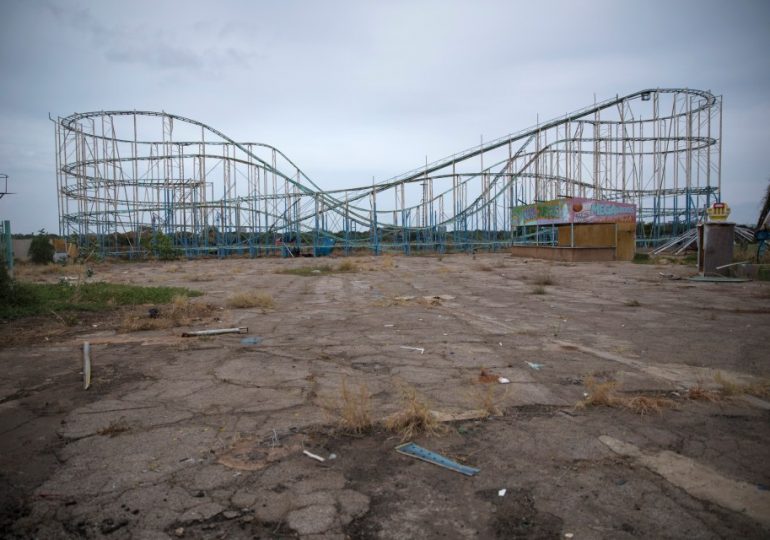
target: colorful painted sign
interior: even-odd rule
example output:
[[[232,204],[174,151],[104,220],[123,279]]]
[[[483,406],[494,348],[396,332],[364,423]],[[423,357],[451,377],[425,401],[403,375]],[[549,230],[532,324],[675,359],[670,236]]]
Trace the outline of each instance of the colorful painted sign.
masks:
[[[581,198],[573,198],[571,199],[560,199],[516,207],[512,209],[513,226],[545,225],[571,223],[611,223],[636,222],[636,205],[618,202]]]
[[[569,209],[566,200],[553,200],[551,201],[540,202],[530,205],[520,206],[512,208],[512,217],[514,226],[537,225],[555,224],[567,222],[569,218]]]

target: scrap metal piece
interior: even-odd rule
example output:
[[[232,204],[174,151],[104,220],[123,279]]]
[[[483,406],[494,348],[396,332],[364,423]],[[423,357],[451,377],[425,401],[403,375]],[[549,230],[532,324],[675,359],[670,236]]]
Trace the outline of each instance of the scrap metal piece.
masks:
[[[87,341],[83,343],[83,376],[84,384],[83,389],[86,390],[90,387],[91,381],[91,370],[90,347],[90,343]]]
[[[236,333],[243,334],[248,333],[248,327],[239,327],[237,328],[231,328],[217,329],[194,331],[186,332],[182,333],[182,337],[188,337],[203,336],[225,334],[232,333]]]
[[[462,465],[439,454],[430,451],[412,442],[400,445],[395,448],[397,452],[412,457],[458,472],[467,476],[473,476],[479,473],[481,469]]]
[[[303,450],[303,454],[307,456],[320,462],[324,462],[327,460],[326,459],[316,454],[310,452],[306,450]]]

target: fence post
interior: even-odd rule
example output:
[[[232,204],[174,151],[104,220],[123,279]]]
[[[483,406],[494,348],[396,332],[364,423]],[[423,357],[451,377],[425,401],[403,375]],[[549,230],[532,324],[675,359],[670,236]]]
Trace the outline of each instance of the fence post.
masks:
[[[11,231],[10,221],[6,219],[3,223],[3,231],[5,250],[5,258],[9,276],[13,279],[13,267],[14,263],[13,256],[13,249]]]

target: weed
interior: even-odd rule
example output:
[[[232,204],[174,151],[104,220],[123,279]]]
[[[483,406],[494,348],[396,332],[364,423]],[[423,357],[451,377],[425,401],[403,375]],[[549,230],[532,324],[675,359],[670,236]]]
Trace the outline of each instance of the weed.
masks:
[[[407,386],[402,386],[400,390],[402,395],[403,408],[386,419],[385,424],[386,429],[401,436],[402,441],[410,440],[420,434],[437,435],[444,433],[447,429],[436,418],[431,411],[426,401],[418,395],[415,389]]]
[[[139,310],[126,314],[123,318],[120,325],[120,332],[131,332],[161,329],[182,326],[189,324],[193,321],[202,319],[210,315],[214,309],[212,305],[196,302],[190,302],[186,296],[176,294],[169,304],[158,308],[156,316],[150,317],[145,309]]]
[[[122,418],[116,421],[112,421],[107,427],[97,430],[97,434],[104,436],[114,437],[121,433],[128,431],[130,428],[125,420]]]
[[[664,408],[671,408],[675,403],[669,399],[657,396],[651,396],[639,395],[623,399],[622,406],[629,409],[638,414],[643,415],[649,414],[651,413],[660,414]]]
[[[532,289],[531,293],[537,295],[543,295],[547,293],[547,292],[544,286],[539,285]]]
[[[698,384],[688,389],[687,398],[691,400],[695,400],[712,402],[716,402],[722,400],[722,395],[718,391],[706,389],[700,382]]]
[[[493,271],[493,268],[490,266],[486,264],[482,264],[477,266],[477,269],[481,271],[489,272]]]
[[[742,393],[742,385],[724,376],[721,372],[717,372],[714,378],[715,382],[720,385],[721,389],[721,393],[725,396],[733,396],[738,395]]]
[[[721,386],[721,393],[725,396],[734,396],[746,394],[762,398],[770,397],[770,380],[765,379],[746,384],[742,384],[727,378],[721,372],[717,372],[714,378],[715,382]]]
[[[213,281],[214,277],[208,274],[195,274],[191,276],[189,276],[189,281],[194,282],[206,282]]]
[[[585,408],[591,406],[601,406],[619,408],[625,408],[641,415],[652,413],[660,414],[664,408],[672,407],[675,403],[669,399],[657,396],[635,395],[620,395],[618,391],[620,387],[618,382],[611,380],[600,382],[593,377],[587,377],[584,382],[588,391],[587,396],[576,404],[576,408]]]
[[[170,302],[175,295],[192,296],[201,296],[200,292],[187,289],[170,287],[148,287],[100,282],[96,283],[84,283],[77,285],[16,282],[14,287],[18,298],[12,303],[0,303],[0,318],[10,319],[33,315],[47,314],[53,311],[60,313],[64,311],[104,311],[114,309],[119,306],[149,304],[162,304]]]
[[[618,383],[612,380],[603,382],[599,382],[593,377],[587,377],[583,383],[588,391],[586,397],[577,404],[578,408],[584,408],[590,406],[603,406],[614,407],[619,404],[619,399],[616,393],[618,387]]]
[[[358,268],[354,262],[350,260],[345,260],[337,266],[336,271],[341,272],[357,272]]]
[[[385,254],[379,258],[379,267],[386,269],[393,268],[395,265],[395,261],[393,256],[389,254]]]
[[[497,375],[487,371],[485,368],[482,368],[478,378],[478,382],[483,383],[498,383],[500,377]]]
[[[628,307],[640,307],[641,303],[637,300],[635,299],[631,299],[624,302],[624,305]]]
[[[347,381],[343,379],[339,401],[337,406],[338,420],[338,425],[344,432],[357,435],[360,435],[370,431],[373,425],[371,415],[371,396],[365,383],[359,385],[358,391],[353,391],[348,388]]]
[[[500,416],[503,414],[501,409],[496,405],[500,400],[499,392],[500,386],[496,384],[486,384],[482,385],[474,385],[475,391],[471,396],[475,405],[481,410],[485,412],[487,416]],[[488,382],[486,381],[482,381],[480,376],[479,382]],[[498,381],[495,378],[495,383]]]
[[[238,293],[231,296],[227,299],[227,306],[233,308],[248,308],[257,307],[265,310],[274,308],[274,301],[271,295],[267,293],[257,292],[245,292],[243,293]]]
[[[653,262],[653,261],[648,253],[635,253],[632,262],[638,264],[649,264]]]
[[[321,265],[319,266],[303,267],[283,269],[276,272],[276,273],[281,274],[293,275],[307,277],[319,276],[329,274],[334,272],[334,269],[329,265]]]
[[[533,281],[534,284],[542,286],[551,285],[555,285],[555,281],[550,274],[544,274],[536,277]]]
[[[682,259],[682,260],[681,264],[688,265],[693,265],[697,264],[698,260],[698,256],[697,253],[687,253]]]

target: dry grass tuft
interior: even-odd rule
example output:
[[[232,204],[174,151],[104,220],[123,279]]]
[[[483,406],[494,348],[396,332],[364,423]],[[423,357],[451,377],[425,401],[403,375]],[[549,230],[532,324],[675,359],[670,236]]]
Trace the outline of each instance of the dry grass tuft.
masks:
[[[624,305],[628,307],[640,307],[641,303],[637,300],[636,299],[632,299],[624,302]]]
[[[342,381],[341,392],[337,401],[324,406],[324,408],[336,418],[337,425],[343,431],[349,434],[360,435],[368,432],[372,429],[373,425],[371,414],[371,396],[366,385],[363,383],[359,386],[357,392],[349,389],[347,382],[344,378]]]
[[[191,302],[188,297],[176,294],[168,305],[162,305],[158,307],[158,315],[154,318],[150,318],[147,306],[138,307],[123,316],[119,329],[122,332],[131,332],[162,329],[187,325],[194,321],[209,317],[215,309],[212,305],[196,302]]]
[[[643,415],[649,414],[651,413],[660,414],[664,408],[669,408],[674,406],[674,402],[671,400],[663,397],[638,395],[623,400],[622,406],[631,410],[638,414]]]
[[[721,389],[721,393],[725,396],[734,396],[743,393],[742,385],[724,376],[721,372],[717,372],[717,373],[714,377],[715,382],[720,385]]]
[[[384,254],[379,259],[379,267],[388,269],[395,267],[395,261],[393,256],[389,254]]]
[[[212,275],[208,274],[194,274],[188,277],[189,281],[194,282],[207,282],[212,281],[215,279]]]
[[[584,382],[588,392],[588,396],[576,404],[576,408],[585,408],[591,406],[602,406],[618,408],[625,408],[641,415],[653,413],[660,414],[664,408],[674,407],[674,402],[669,399],[657,396],[635,395],[622,395],[618,393],[620,385],[617,381],[611,380],[600,382],[593,377],[587,377]]]
[[[478,378],[478,382],[483,383],[499,383],[499,376],[493,373],[489,372],[484,368],[482,368]]]
[[[476,267],[479,271],[489,272],[493,271],[493,268],[490,266],[486,264],[481,264]]]
[[[723,397],[721,393],[717,391],[705,388],[700,382],[694,386],[688,389],[687,398],[693,400],[713,402],[717,402],[723,399]]]
[[[41,265],[30,263],[21,263],[14,266],[15,277],[21,281],[37,281],[52,276],[64,276],[75,277],[82,282],[86,276],[86,266],[83,264],[60,264],[52,263]]]
[[[357,266],[353,261],[349,260],[345,260],[337,266],[336,272],[358,272],[359,268]]]
[[[501,386],[494,384],[478,384],[474,386],[474,390],[471,396],[474,406],[485,412],[487,416],[502,416],[503,412],[497,405],[506,389],[501,389]],[[494,382],[498,382],[496,378]]]
[[[122,418],[116,421],[112,421],[107,427],[97,430],[97,435],[105,436],[114,437],[121,433],[128,432],[130,428],[126,421]]]
[[[577,403],[577,408],[584,408],[590,406],[601,406],[614,407],[620,405],[620,399],[617,395],[618,383],[612,380],[608,381],[600,382],[593,377],[587,377],[584,382],[588,395],[586,398]]]
[[[555,285],[555,281],[550,274],[544,274],[534,278],[533,283],[540,286]]]
[[[736,396],[746,394],[761,398],[766,398],[770,397],[770,379],[764,379],[750,383],[745,384],[737,382],[726,377],[721,372],[717,372],[714,378],[715,382],[720,385],[722,395],[727,396]]]
[[[439,422],[431,411],[429,406],[425,399],[419,396],[414,388],[403,386],[401,389],[403,408],[386,419],[385,424],[386,429],[401,436],[401,441],[407,441],[421,434],[436,435],[445,433],[447,428]]]
[[[226,302],[227,306],[231,308],[247,308],[258,307],[264,310],[271,309],[274,307],[274,301],[271,295],[267,293],[257,292],[246,292],[235,294],[229,297]]]
[[[545,287],[541,286],[537,286],[531,290],[532,294],[539,295],[543,295],[547,293]]]

